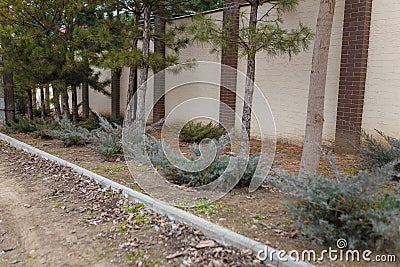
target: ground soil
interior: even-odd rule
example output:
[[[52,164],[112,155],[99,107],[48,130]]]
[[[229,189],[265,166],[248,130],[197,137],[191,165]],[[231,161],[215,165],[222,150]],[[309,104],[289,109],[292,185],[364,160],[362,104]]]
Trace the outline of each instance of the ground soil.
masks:
[[[285,204],[293,200],[289,197],[275,190],[266,184],[253,193],[249,193],[246,188],[237,188],[233,190],[223,198],[205,208],[195,208],[188,210],[213,222],[278,249],[290,250],[295,249],[299,251],[313,249],[321,251],[324,247],[314,245],[307,240],[302,235],[295,227]],[[33,139],[29,134],[13,134],[11,136],[45,151],[49,153],[60,157],[134,189],[140,190],[132,179],[127,167],[121,158],[114,161],[106,161],[86,147],[65,147],[61,141]],[[299,168],[302,147],[288,144],[278,144],[274,164],[274,168],[296,173]],[[357,158],[350,155],[335,155],[338,159],[338,168],[343,173],[354,173],[359,167]],[[329,163],[322,162],[319,169],[320,173],[330,175]],[[257,151],[257,141],[252,143],[252,150]],[[335,263],[327,266],[344,266],[344,264]],[[353,264],[349,266],[364,266]],[[328,265],[324,263],[320,265]]]
[[[261,264],[250,251],[221,246],[208,239],[198,231],[182,224],[176,223],[147,209],[141,205],[127,200],[117,192],[104,189],[94,181],[57,164],[15,149],[0,142],[0,266],[260,266]]]

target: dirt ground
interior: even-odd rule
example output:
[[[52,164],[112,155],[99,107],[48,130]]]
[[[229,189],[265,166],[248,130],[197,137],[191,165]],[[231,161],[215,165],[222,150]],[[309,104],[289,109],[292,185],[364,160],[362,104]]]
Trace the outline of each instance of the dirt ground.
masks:
[[[57,164],[17,150],[0,142],[0,266],[261,266],[260,262],[248,251],[221,246],[208,239],[198,231],[182,224],[176,223],[145,208],[141,204],[128,201],[117,192],[106,190],[93,181]]]
[[[263,185],[260,189],[250,194],[246,188],[236,188],[224,197],[212,204],[204,207],[190,209],[190,211],[213,222],[278,249],[289,251],[295,249],[299,251],[313,249],[320,252],[324,247],[314,245],[307,241],[301,233],[297,231],[290,216],[289,212],[285,207],[285,203],[292,200],[287,196],[266,185]],[[25,134],[14,134],[13,137],[39,148],[51,154],[58,156],[136,190],[141,190],[135,183],[122,159],[111,162],[105,161],[88,148],[84,147],[73,147],[65,148],[60,140],[45,140],[35,139]],[[282,169],[294,173],[298,170],[301,153],[301,147],[294,145],[278,144],[274,165],[274,169]],[[343,173],[353,173],[359,168],[356,157],[345,155],[337,155],[339,170]],[[329,165],[322,161],[319,171],[324,174],[329,174]],[[323,263],[320,265],[335,266],[365,266],[352,264],[327,264]],[[387,266],[385,265],[377,265],[369,264],[369,266]]]
[[[82,218],[69,211],[73,209],[74,203],[69,203],[67,210],[64,203],[58,209],[56,202],[49,197],[52,190],[48,184],[39,182],[31,175],[25,173],[23,169],[16,170],[12,168],[12,164],[3,158],[0,162],[0,250],[5,254],[0,256],[0,266],[6,266],[13,264],[20,266],[118,266],[121,262],[121,255],[112,247],[117,247],[111,241],[102,239],[103,234],[109,230],[110,226],[105,224],[89,227],[82,223]]]

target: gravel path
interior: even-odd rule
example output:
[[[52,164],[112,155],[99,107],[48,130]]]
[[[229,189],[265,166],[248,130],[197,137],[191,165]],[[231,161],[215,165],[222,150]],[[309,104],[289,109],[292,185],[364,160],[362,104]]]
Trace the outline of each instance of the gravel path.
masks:
[[[0,161],[0,267],[5,266],[261,266],[260,262],[253,257],[250,251],[242,251],[228,247],[223,247],[208,239],[200,232],[185,225],[176,223],[145,208],[140,204],[128,201],[117,192],[104,190],[101,186],[88,178],[74,172],[67,168],[58,166],[54,163],[15,149],[4,143],[0,143],[1,156]]]

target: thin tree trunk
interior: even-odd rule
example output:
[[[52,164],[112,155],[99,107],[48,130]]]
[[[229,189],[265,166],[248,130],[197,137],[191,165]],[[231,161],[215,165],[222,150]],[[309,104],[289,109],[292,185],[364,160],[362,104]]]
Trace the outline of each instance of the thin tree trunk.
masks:
[[[137,95],[136,95],[138,87],[138,71],[136,66],[131,66],[133,67],[130,67],[129,81],[127,99],[127,108],[132,100],[133,101],[132,106],[133,113],[134,115],[132,119],[135,119],[136,111],[137,99]]]
[[[70,119],[71,118],[69,104],[69,98],[68,94],[67,85],[65,85],[61,92],[61,98],[62,114],[66,119]]]
[[[46,112],[45,97],[45,90],[42,86],[40,89],[40,95],[41,111],[41,119],[43,119],[44,120],[46,116]]]
[[[50,85],[48,84],[46,84],[44,90],[44,97],[45,101],[44,102],[45,106],[46,114],[50,114]]]
[[[0,86],[0,126],[5,126],[6,124],[6,113],[5,96],[4,87]]]
[[[149,54],[150,38],[150,14],[151,12],[150,7],[147,3],[144,8],[144,19],[142,47],[142,64],[140,72],[139,87],[137,93],[137,105],[136,116],[137,126],[141,128],[145,126],[145,103],[146,89],[147,85],[145,84],[147,80],[148,76],[148,70],[149,68],[147,62]]]
[[[38,106],[37,96],[36,94],[37,92],[35,87],[32,91],[32,106],[34,110],[37,110]]]
[[[72,104],[72,116],[73,122],[77,122],[78,120],[78,111],[77,94],[77,89],[76,85],[72,85],[71,88],[71,92],[72,92],[71,96]]]
[[[250,48],[250,52],[247,57],[247,62],[246,79],[245,88],[244,103],[242,117],[242,127],[244,128],[245,132],[242,133],[241,148],[242,153],[246,152],[245,146],[245,140],[250,138],[251,119],[252,107],[253,96],[254,92],[254,88],[255,70],[256,52],[253,44],[250,42],[249,44]],[[257,25],[257,18],[258,4],[252,4],[251,6],[249,22],[249,39],[251,40],[255,34]]]
[[[120,85],[122,69],[121,68],[117,68],[113,70],[112,70],[111,91],[111,117],[115,119],[120,117],[120,93],[121,89]]]
[[[87,82],[83,82],[85,83],[82,83],[82,115],[84,119],[88,119],[89,117],[89,109],[90,111],[89,102],[89,86]]]
[[[299,173],[299,175],[303,177],[314,174],[316,173],[320,162],[324,116],[324,101],[326,81],[328,61],[331,33],[335,7],[335,0],[320,0],[320,5],[316,28],[316,34],[314,46],[311,70],[307,112],[306,129],[303,149]]]
[[[5,111],[6,123],[10,123],[15,121],[15,108],[14,91],[14,87],[13,74],[11,73],[4,73],[3,77],[4,85],[4,93],[5,107]]]
[[[29,89],[27,91],[27,108],[28,118],[31,120],[33,120],[34,116],[33,118],[33,106],[32,91],[33,90]]]
[[[55,116],[58,118],[62,117],[61,116],[60,97],[60,89],[56,87],[53,86],[53,100]]]

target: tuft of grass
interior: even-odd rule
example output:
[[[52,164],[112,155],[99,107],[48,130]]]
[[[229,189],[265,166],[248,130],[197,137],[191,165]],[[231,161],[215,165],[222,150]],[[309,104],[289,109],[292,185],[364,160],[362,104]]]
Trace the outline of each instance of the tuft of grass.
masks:
[[[147,250],[143,250],[145,249],[139,247],[137,250],[130,253],[126,255],[127,260],[132,262],[132,264],[140,266],[159,266],[162,264],[160,260],[155,260],[155,261],[148,259],[149,255],[147,255]]]
[[[130,225],[126,222],[119,224],[116,226],[116,231],[120,233],[126,233],[128,229],[128,225]]]
[[[63,205],[63,203],[59,203],[61,202],[57,203],[54,207],[55,208],[61,208]]]
[[[148,221],[149,220],[149,216],[147,215],[139,215],[135,216],[133,219],[132,217],[132,221],[136,222],[137,223],[144,223]]]
[[[254,218],[258,220],[264,220],[267,218],[265,216],[261,215],[255,215],[255,217]]]
[[[225,208],[222,210],[226,213],[233,213],[233,209],[231,208]]]
[[[118,164],[120,165],[112,166],[98,166],[92,169],[92,171],[96,173],[101,172],[119,172],[125,169],[125,165],[123,164]]]

